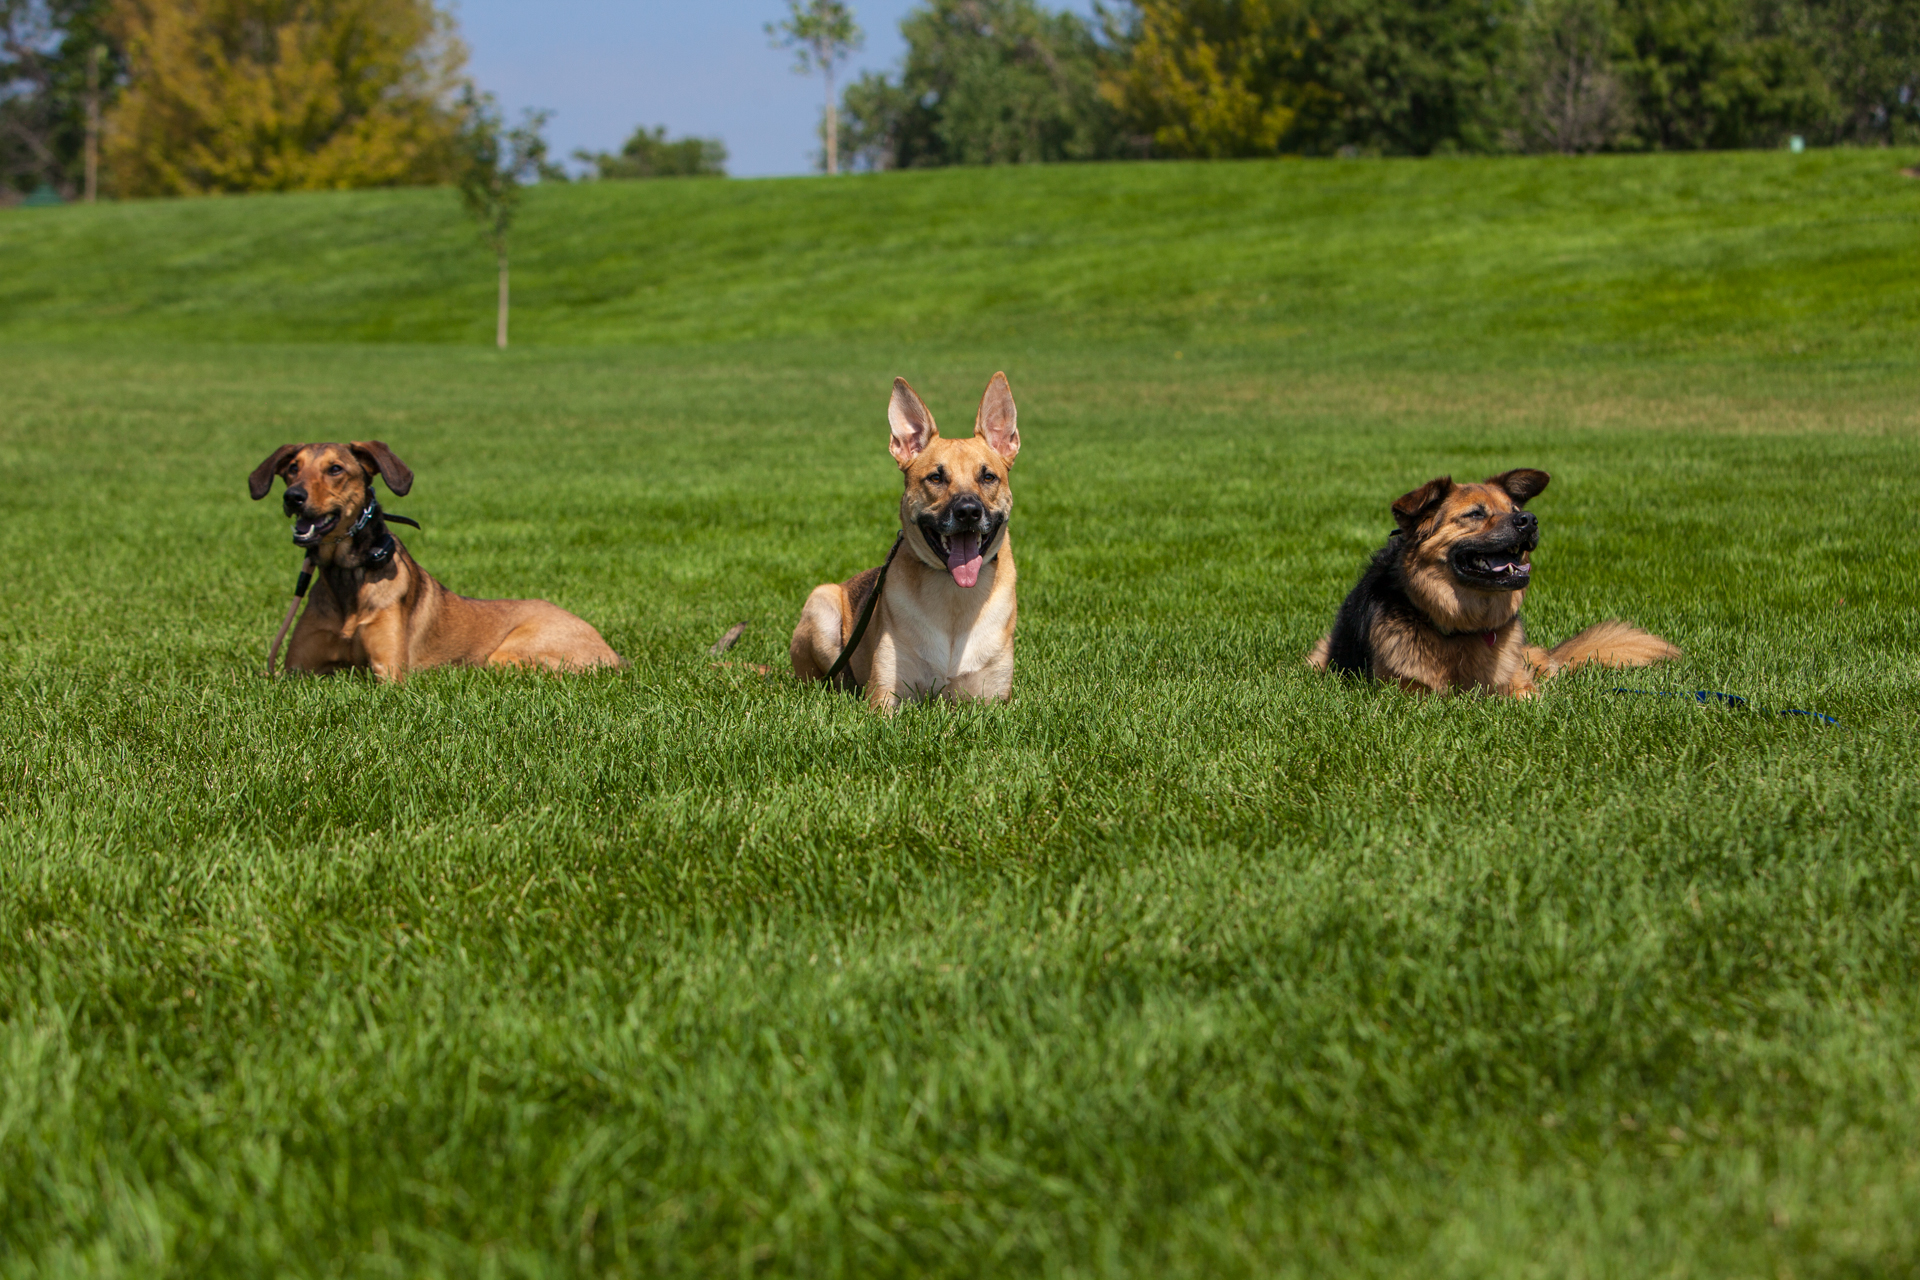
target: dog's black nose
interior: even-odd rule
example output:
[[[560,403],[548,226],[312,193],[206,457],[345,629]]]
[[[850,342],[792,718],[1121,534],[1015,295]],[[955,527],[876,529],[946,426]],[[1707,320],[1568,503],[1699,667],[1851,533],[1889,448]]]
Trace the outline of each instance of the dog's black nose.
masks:
[[[285,491],[283,501],[287,509],[291,511],[305,504],[308,494],[307,490],[302,485],[291,485]]]
[[[1536,531],[1538,526],[1537,516],[1529,512],[1522,510],[1513,512],[1510,518],[1516,530],[1522,533],[1532,533]]]
[[[947,521],[951,527],[977,526],[985,521],[985,507],[978,498],[968,493],[955,498],[949,506],[947,514]]]

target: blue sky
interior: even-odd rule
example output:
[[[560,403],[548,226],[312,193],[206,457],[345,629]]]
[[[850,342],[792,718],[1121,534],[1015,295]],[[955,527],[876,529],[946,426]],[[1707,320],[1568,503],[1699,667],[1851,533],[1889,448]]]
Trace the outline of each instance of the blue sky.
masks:
[[[785,14],[783,0],[454,0],[452,7],[471,52],[470,72],[481,87],[494,93],[510,112],[537,106],[555,111],[547,131],[560,157],[575,149],[616,150],[637,124],[665,125],[672,135],[720,136],[730,151],[729,172],[742,177],[810,172],[824,94],[821,79],[793,74],[791,54],[771,47],[762,27]],[[905,49],[897,28],[915,0],[850,0],[866,36],[865,48],[839,73],[844,79],[864,69],[893,71]]]

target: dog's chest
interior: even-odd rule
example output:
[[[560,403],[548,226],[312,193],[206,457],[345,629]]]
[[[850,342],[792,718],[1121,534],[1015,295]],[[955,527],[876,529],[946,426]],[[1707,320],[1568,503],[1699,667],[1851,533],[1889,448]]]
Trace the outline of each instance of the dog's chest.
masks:
[[[897,593],[891,582],[882,600],[887,612],[887,630],[893,640],[902,676],[911,683],[949,682],[984,668],[998,657],[1010,641],[1015,607],[1010,556],[1003,555],[983,566],[979,579],[973,588],[959,588],[945,575],[919,568]]]

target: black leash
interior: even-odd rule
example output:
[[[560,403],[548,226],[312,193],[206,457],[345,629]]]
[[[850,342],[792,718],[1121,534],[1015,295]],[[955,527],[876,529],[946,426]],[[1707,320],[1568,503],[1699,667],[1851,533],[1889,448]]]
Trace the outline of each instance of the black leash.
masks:
[[[1751,709],[1771,714],[1786,715],[1800,715],[1844,728],[1838,720],[1820,713],[1802,709],[1790,708],[1774,711],[1765,707],[1752,706],[1746,698],[1738,695],[1702,690],[1690,692],[1615,688],[1614,693],[1658,697],[1689,698],[1702,705],[1718,704],[1733,709]]]
[[[281,646],[298,609],[311,584],[315,566],[314,554],[309,552],[304,560],[298,575],[292,599],[277,633],[271,645],[266,674],[269,678],[273,677]]]
[[[835,681],[846,669],[853,653],[863,638],[884,587],[888,571],[904,541],[904,530],[897,538],[881,566],[873,588],[863,608],[850,637],[824,679],[829,683]]]

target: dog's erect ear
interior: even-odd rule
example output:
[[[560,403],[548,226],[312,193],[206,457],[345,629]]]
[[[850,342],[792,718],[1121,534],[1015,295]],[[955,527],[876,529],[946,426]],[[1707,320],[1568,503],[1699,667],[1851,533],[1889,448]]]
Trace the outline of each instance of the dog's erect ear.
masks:
[[[1484,483],[1506,492],[1518,506],[1522,506],[1545,490],[1550,482],[1549,474],[1539,470],[1523,468],[1509,471],[1489,478]]]
[[[904,378],[895,378],[889,408],[889,419],[891,431],[890,450],[898,465],[904,470],[938,435],[937,426],[931,413]]]
[[[1410,532],[1447,497],[1454,486],[1450,476],[1443,476],[1428,482],[1419,488],[1402,496],[1392,504],[1392,511],[1399,529]]]
[[[256,501],[262,499],[270,492],[273,480],[286,460],[301,450],[301,445],[285,444],[273,451],[250,475],[248,481],[250,497]]]
[[[407,496],[414,478],[411,470],[395,456],[385,443],[378,441],[361,442],[353,442],[348,446],[359,459],[370,469],[376,469],[392,493],[397,496]]]
[[[1011,464],[1020,449],[1016,407],[1005,372],[996,372],[987,386],[976,417],[975,435]]]

